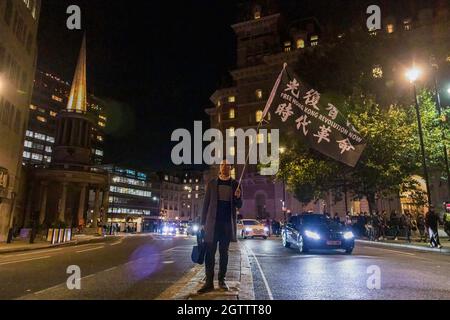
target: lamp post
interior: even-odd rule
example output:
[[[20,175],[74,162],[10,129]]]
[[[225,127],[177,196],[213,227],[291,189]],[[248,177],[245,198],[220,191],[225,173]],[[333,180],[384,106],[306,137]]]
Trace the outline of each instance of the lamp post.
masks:
[[[285,183],[285,178],[283,173],[282,179],[283,193],[282,206],[282,210],[284,217],[285,222],[286,220],[286,200]],[[286,150],[284,147],[280,147],[279,149],[279,153],[282,154],[284,154]]]
[[[423,134],[421,118],[420,114],[419,103],[417,93],[416,82],[422,72],[418,68],[413,68],[407,71],[406,76],[409,80],[413,87],[413,90],[415,102],[415,107],[418,124],[419,137],[421,150],[422,162],[426,187],[428,201],[428,205],[431,205],[432,201],[431,200],[431,195],[429,183],[428,168],[427,170],[425,151],[423,138]]]
[[[442,115],[442,111],[440,95],[438,81],[438,67],[437,63],[435,63],[433,58],[432,66],[434,69],[434,81],[435,91],[436,105],[441,125],[442,139],[444,158],[445,165],[447,177],[448,195],[449,199],[450,197],[450,174],[448,157],[447,148],[445,141],[445,136],[444,131],[443,122],[441,119]],[[450,95],[450,88],[447,89]]]

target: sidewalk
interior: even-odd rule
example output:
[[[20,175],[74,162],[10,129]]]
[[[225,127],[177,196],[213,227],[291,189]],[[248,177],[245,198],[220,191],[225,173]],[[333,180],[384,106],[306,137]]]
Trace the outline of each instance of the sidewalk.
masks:
[[[197,294],[197,290],[203,285],[205,276],[204,265],[196,265],[189,271],[177,282],[163,292],[160,296],[155,299],[160,300],[255,300],[254,294],[252,273],[247,253],[243,246],[239,243],[230,243],[228,268],[226,281],[230,289],[228,292],[219,290],[217,280],[215,280],[215,291],[201,295]],[[215,278],[217,278],[218,266],[218,253],[216,256],[216,263]]]
[[[86,235],[83,234],[79,235],[75,235],[72,241],[64,243],[55,244],[45,241],[36,239],[35,244],[30,244],[28,240],[18,240],[20,239],[13,240],[13,242],[9,244],[5,243],[0,243],[0,254],[7,253],[26,251],[57,247],[62,246],[67,246],[80,244],[94,242],[99,242],[105,239],[105,237],[98,235]],[[116,237],[114,236],[106,236],[109,237]]]
[[[442,249],[432,248],[429,246],[429,242],[424,242],[412,241],[411,243],[407,243],[406,238],[401,238],[397,241],[391,239],[378,241],[371,241],[364,239],[357,239],[356,241],[361,243],[375,245],[391,247],[400,248],[405,248],[423,251],[425,251],[443,254],[450,254],[450,242],[448,237],[440,237],[440,241],[443,247]]]

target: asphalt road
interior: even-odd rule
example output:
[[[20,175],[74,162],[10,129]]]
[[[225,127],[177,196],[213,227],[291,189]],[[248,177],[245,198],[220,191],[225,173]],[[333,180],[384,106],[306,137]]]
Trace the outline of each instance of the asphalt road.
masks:
[[[312,252],[308,254],[301,254],[294,248],[284,248],[281,243],[281,239],[271,239],[269,240],[246,240],[242,242],[248,249],[252,268],[256,299],[311,300],[325,299],[330,300],[368,300],[384,299],[388,300],[421,299],[450,299],[450,255],[444,255],[413,250],[395,249],[357,243],[352,256],[337,252]]]
[[[118,238],[100,243],[93,243],[68,247],[63,247],[39,250],[22,253],[0,254],[0,299],[153,299],[175,282],[187,271],[191,269],[193,265],[189,257],[195,238],[166,236],[134,235]],[[81,274],[81,289],[68,290],[67,281],[70,275],[67,271],[68,266],[79,266]]]

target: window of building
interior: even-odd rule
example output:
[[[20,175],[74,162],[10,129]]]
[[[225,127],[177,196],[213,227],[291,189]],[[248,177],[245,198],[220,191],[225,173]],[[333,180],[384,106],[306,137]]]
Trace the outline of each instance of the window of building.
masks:
[[[263,112],[262,110],[258,110],[257,112],[256,110],[256,122],[258,123],[262,121]]]
[[[373,67],[372,72],[373,78],[378,79],[382,78],[383,76],[383,71],[381,67],[382,66],[377,65]]]
[[[261,18],[261,12],[260,10],[256,10],[254,13],[254,19],[256,20]]]
[[[197,184],[195,187],[196,192],[197,191],[199,190],[199,186]],[[197,182],[197,181],[196,180],[196,182]]]
[[[24,147],[31,148],[32,146],[32,142],[27,140],[25,140],[24,143]]]
[[[31,153],[27,151],[24,151],[23,154],[23,158],[29,159],[31,157]]]
[[[311,46],[317,46],[319,42],[319,37],[318,35],[314,35],[312,36],[311,37]]]
[[[34,160],[41,161],[43,160],[43,156],[42,154],[32,153],[31,155],[31,159]]]
[[[98,124],[100,127],[106,127],[106,126],[105,122],[99,121]]]
[[[50,116],[55,117],[57,116],[57,113],[53,111],[50,111]]]
[[[235,147],[233,146],[234,147],[230,147],[229,150],[229,155],[233,157],[235,156]]]
[[[34,134],[34,138],[45,141],[46,139],[46,135],[39,133],[35,132]]]
[[[52,156],[44,156],[44,161],[48,163],[50,163],[52,158],[50,157]]]
[[[199,195],[197,194],[195,194],[195,198],[198,199]]]
[[[52,147],[50,146],[46,146],[45,149],[46,152],[51,153],[52,153]]]
[[[298,39],[297,38],[296,45],[297,49],[300,49],[305,48],[305,43],[304,39],[300,39],[302,38]]]
[[[291,51],[291,43],[290,41],[286,41],[285,43],[284,41],[284,52],[288,52]]]
[[[188,194],[188,199],[191,199],[191,194]]]
[[[35,110],[38,108],[34,105],[30,105],[30,110]]]
[[[234,127],[230,127],[228,130],[229,137],[234,137],[235,135],[235,129]]]
[[[100,115],[99,114],[99,118],[104,121],[108,121],[107,120],[106,116]]]
[[[405,31],[410,31],[412,27],[411,23],[411,19],[405,19],[403,22],[403,26]]]
[[[98,142],[99,141],[103,141],[103,137],[99,135],[97,137]]]
[[[388,24],[387,27],[387,33],[392,34],[394,31],[394,25],[392,24]]]
[[[234,119],[235,117],[235,109],[233,108],[232,107],[229,111],[229,119]]]
[[[46,141],[51,143],[55,143],[55,138],[50,136],[47,136],[46,139]]]
[[[27,130],[26,132],[26,136],[29,137],[34,137],[34,132]]]
[[[61,102],[63,101],[63,99],[55,95],[52,95],[52,99],[56,101]]]
[[[36,119],[41,122],[46,123],[47,121],[47,119],[45,117],[41,116],[37,116]]]
[[[221,106],[221,102],[220,98],[217,102],[217,107],[220,107]]]
[[[234,103],[236,100],[235,96],[229,96],[228,99],[229,104],[230,103]]]
[[[257,99],[262,99],[263,97],[263,93],[261,89],[257,89],[259,90],[256,90],[256,95]]]

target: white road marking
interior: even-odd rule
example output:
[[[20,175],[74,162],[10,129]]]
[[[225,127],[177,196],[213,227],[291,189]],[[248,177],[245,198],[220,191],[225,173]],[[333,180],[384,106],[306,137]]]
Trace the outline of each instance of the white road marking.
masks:
[[[259,270],[261,274],[262,279],[267,291],[270,300],[274,300],[272,293],[267,280],[259,262],[257,258],[251,248],[244,244],[244,245],[249,252],[253,257],[254,258]]]
[[[81,250],[75,252],[79,253],[85,252],[92,251],[104,248],[104,244],[103,246],[92,248]]]
[[[161,263],[166,264],[172,264],[176,261],[164,261]]]
[[[13,261],[5,262],[0,263],[0,265],[4,265],[17,263],[31,261],[35,260],[44,259],[50,258],[50,256],[44,256],[42,257],[38,257],[26,259],[18,260]]]
[[[396,253],[406,255],[412,256],[416,256],[416,254],[400,251],[388,249],[375,247],[369,246],[365,246],[370,248],[371,248],[371,249],[387,251]]]
[[[16,257],[29,255],[36,254],[45,253],[49,252],[49,253],[62,250],[62,248],[55,248],[57,249],[52,249],[46,250],[36,251],[24,253],[19,254],[9,255],[0,256],[0,257],[5,258],[12,257]]]

